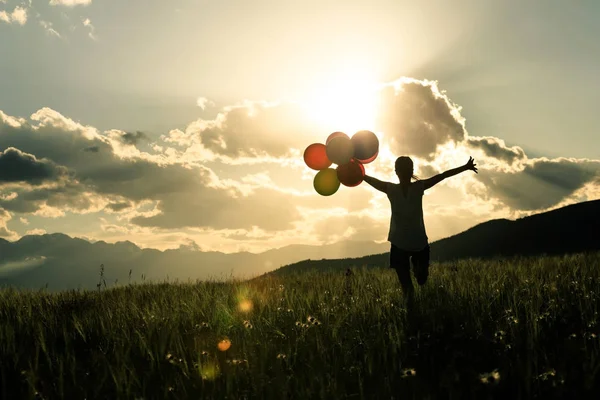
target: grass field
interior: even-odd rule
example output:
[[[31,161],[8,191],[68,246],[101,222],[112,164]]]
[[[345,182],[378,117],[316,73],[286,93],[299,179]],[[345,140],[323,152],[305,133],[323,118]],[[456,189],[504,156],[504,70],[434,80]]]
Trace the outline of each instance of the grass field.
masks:
[[[557,257],[521,258],[488,261],[468,260],[456,263],[432,264],[429,283],[417,290],[416,307],[408,313],[402,305],[402,295],[395,271],[385,268],[356,268],[349,278],[342,272],[312,272],[280,278],[267,277],[249,281],[142,284],[90,291],[54,293],[17,291],[9,289],[0,290],[0,395],[1,399],[40,398],[95,399],[99,398],[240,399],[373,398],[377,399],[476,398],[588,398],[600,394],[600,328],[598,321],[600,286],[600,253]]]

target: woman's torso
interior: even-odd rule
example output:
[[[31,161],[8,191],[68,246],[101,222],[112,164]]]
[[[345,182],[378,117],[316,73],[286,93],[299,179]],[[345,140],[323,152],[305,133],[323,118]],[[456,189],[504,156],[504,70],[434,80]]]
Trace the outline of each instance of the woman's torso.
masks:
[[[422,198],[424,189],[422,181],[417,181],[403,187],[401,184],[393,184],[389,187],[388,194],[388,199],[390,200],[392,212],[388,239],[391,243],[400,248],[409,251],[418,251],[427,246],[428,240],[425,229],[422,206]]]

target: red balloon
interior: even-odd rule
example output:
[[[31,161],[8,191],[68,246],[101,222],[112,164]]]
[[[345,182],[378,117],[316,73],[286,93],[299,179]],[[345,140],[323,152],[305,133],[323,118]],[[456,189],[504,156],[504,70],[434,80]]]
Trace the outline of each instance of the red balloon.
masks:
[[[349,136],[343,132],[337,131],[330,134],[326,140],[326,145],[333,139],[337,137],[345,137],[349,139]]]
[[[338,166],[336,169],[338,178],[341,183],[346,186],[351,187],[357,186],[363,181],[365,174],[365,168],[361,163],[354,159],[353,158],[350,162],[343,165]]]
[[[306,148],[304,154],[304,160],[307,166],[312,169],[317,170],[322,170],[328,168],[332,163],[328,158],[326,152],[326,145],[319,143],[313,143]]]
[[[379,141],[377,137],[373,132],[366,130],[356,132],[352,137],[351,140],[354,146],[354,158],[360,162],[364,164],[371,162],[376,158],[378,153],[379,147]]]

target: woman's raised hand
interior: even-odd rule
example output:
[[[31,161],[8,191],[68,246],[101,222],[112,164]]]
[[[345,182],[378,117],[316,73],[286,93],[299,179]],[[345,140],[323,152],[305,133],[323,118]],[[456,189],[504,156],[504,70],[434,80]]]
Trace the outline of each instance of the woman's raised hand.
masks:
[[[477,170],[475,162],[474,164],[474,159],[471,157],[470,157],[468,162],[465,164],[465,168],[468,170],[471,170],[475,172],[476,173],[478,173]]]

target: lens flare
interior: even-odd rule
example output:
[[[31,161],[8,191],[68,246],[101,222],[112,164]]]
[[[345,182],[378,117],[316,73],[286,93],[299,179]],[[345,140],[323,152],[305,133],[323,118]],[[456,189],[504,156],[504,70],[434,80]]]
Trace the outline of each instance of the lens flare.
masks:
[[[218,350],[222,351],[223,352],[227,351],[231,346],[231,342],[230,340],[225,338],[226,339],[222,339],[217,345]]]
[[[253,308],[253,302],[247,299],[243,299],[245,300],[241,300],[238,306],[239,311],[244,312],[250,312]]]
[[[203,380],[212,380],[216,379],[219,375],[220,371],[218,366],[219,365],[211,361],[209,361],[209,362],[201,364],[198,367],[198,371]]]

